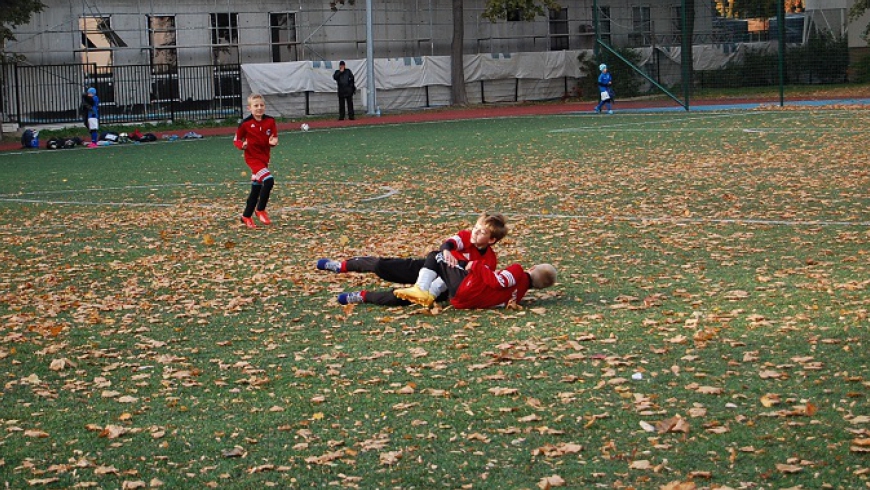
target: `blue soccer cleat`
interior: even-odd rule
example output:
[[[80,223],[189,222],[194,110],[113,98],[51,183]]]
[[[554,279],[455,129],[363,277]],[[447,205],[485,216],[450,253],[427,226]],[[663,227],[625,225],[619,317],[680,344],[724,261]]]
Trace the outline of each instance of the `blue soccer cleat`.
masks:
[[[364,291],[358,291],[356,292],[348,292],[339,294],[337,298],[339,304],[343,305],[364,303],[363,295]]]

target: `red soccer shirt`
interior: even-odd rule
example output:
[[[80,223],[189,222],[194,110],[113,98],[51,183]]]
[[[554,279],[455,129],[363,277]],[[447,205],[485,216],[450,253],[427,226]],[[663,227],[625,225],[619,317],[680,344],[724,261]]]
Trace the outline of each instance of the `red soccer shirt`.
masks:
[[[475,261],[479,261],[492,269],[497,268],[497,257],[491,246],[487,247],[482,253],[471,241],[471,230],[466,229],[458,232],[453,236],[445,240],[454,242],[455,248],[450,251],[453,256],[459,261],[470,262]]]
[[[509,302],[519,303],[527,292],[531,285],[530,277],[519,264],[513,264],[502,270],[495,270],[479,262],[472,262],[468,275],[464,278],[455,295],[450,301],[453,306],[458,309],[481,309],[505,307]]]
[[[269,143],[269,138],[277,133],[277,126],[274,118],[264,114],[259,122],[252,115],[245,118],[239,126],[236,132],[233,143],[237,148],[242,149],[243,143],[247,142],[244,154],[245,161],[251,170],[254,179],[261,182],[269,173],[267,169],[270,161],[271,147]]]

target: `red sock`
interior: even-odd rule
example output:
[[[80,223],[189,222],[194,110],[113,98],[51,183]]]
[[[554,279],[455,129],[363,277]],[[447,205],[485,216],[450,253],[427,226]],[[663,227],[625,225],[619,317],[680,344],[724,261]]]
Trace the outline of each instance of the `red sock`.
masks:
[[[346,273],[347,271],[347,261],[342,261],[340,267],[340,272],[342,273]]]

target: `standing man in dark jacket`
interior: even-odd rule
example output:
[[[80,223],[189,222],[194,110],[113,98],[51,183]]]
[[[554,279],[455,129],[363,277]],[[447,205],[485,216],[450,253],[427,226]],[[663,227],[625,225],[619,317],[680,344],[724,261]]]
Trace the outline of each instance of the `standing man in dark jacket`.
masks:
[[[346,112],[350,120],[355,120],[353,101],[353,96],[356,90],[354,76],[351,70],[346,67],[345,61],[339,61],[339,69],[335,71],[333,77],[337,84],[339,103],[339,120],[344,120]]]

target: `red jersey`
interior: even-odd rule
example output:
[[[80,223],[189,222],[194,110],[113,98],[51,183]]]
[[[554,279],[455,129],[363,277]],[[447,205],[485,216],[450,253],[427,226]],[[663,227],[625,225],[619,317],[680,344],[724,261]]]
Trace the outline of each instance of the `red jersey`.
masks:
[[[458,309],[476,309],[499,308],[505,307],[509,302],[519,303],[525,295],[531,285],[530,275],[525,272],[520,264],[513,264],[502,270],[495,270],[480,262],[472,262],[468,275],[464,278],[455,295],[450,301],[453,306]]]
[[[466,229],[458,232],[453,236],[444,241],[447,242],[453,242],[454,248],[449,252],[459,261],[468,262],[479,261],[492,269],[497,268],[497,256],[490,246],[482,251],[471,243],[471,230]]]
[[[246,163],[252,171],[252,180],[261,182],[270,175],[268,167],[270,161],[271,147],[268,140],[273,135],[277,136],[277,126],[274,118],[264,114],[259,122],[251,115],[244,119],[237,129],[233,142],[237,148],[242,149],[243,143],[248,142],[244,152],[244,157]]]

